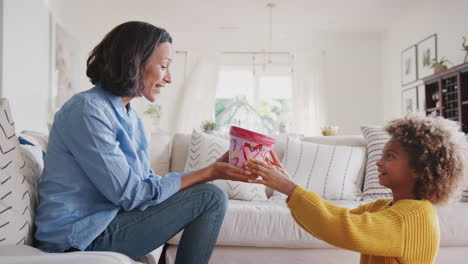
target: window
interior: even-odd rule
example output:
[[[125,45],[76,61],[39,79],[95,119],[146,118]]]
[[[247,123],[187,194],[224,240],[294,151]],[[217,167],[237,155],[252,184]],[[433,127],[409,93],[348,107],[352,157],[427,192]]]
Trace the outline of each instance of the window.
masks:
[[[264,133],[284,132],[289,125],[291,118],[292,76],[290,71],[286,70],[273,72],[273,71],[257,73],[247,69],[233,69],[225,68],[218,72],[218,81],[216,97],[215,114],[216,123],[219,129],[225,131],[229,129],[230,125],[234,125]]]

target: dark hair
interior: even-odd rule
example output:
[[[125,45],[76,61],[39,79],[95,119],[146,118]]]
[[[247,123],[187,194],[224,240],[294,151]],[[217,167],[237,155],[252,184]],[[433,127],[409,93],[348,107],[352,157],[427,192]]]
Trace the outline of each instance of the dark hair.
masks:
[[[135,97],[140,95],[144,85],[143,78],[148,61],[158,45],[158,44],[167,42],[172,43],[172,38],[166,30],[144,22],[132,21],[121,24],[116,27],[106,35],[102,41],[93,49],[87,61],[87,69],[86,73],[93,85],[100,83],[103,89],[107,90],[118,96]]]
[[[459,126],[456,122],[445,119],[441,117],[426,117],[414,114],[409,114],[403,118],[392,120],[385,128],[395,142],[402,146],[409,155],[409,165],[422,175],[417,180],[414,187],[413,193],[417,199],[424,199],[429,201],[434,204],[443,204],[451,200],[454,196],[459,198],[458,193],[460,187],[462,186],[468,152],[468,145],[463,133],[459,133]]]

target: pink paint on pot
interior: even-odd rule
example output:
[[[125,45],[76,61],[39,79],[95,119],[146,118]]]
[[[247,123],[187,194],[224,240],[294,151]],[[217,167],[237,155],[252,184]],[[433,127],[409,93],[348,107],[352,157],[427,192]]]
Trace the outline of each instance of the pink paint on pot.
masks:
[[[234,126],[231,126],[230,131],[230,138],[229,163],[234,165],[238,167],[243,167],[250,158],[253,158],[262,161],[264,161],[267,155],[275,142],[275,139],[255,132]]]

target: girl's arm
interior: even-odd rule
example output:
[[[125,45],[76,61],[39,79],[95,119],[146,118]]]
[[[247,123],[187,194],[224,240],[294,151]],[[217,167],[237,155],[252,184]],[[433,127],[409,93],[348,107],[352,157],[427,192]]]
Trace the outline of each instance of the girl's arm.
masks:
[[[402,216],[396,210],[390,209],[374,213],[364,212],[363,207],[351,210],[337,206],[323,199],[316,192],[308,191],[294,183],[277,159],[273,152],[271,153],[274,160],[267,163],[254,160],[249,162],[247,169],[251,171],[253,175],[259,176],[262,178],[249,181],[263,184],[271,188],[288,195],[287,203],[296,222],[307,231],[316,237],[335,246],[371,255],[399,257],[403,255],[404,239],[404,228]]]

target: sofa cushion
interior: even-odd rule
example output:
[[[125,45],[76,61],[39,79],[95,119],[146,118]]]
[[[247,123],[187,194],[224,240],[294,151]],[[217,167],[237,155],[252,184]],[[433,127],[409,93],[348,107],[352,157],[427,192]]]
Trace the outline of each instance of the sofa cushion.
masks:
[[[288,139],[285,156],[283,160],[283,164],[286,170],[295,182],[305,188],[316,192],[326,199],[349,200],[361,200],[362,195],[360,181],[364,172],[364,167],[366,159],[366,153],[364,147],[341,146],[318,144],[302,141],[292,139]],[[274,192],[272,199],[285,199],[285,195],[278,196],[278,192]]]
[[[65,253],[47,253],[43,252],[38,249],[24,245],[19,246],[0,246],[0,257],[3,263],[28,264],[41,264],[45,263],[50,264],[61,264],[65,263],[70,264],[95,263],[104,264],[134,264],[139,263],[122,254],[114,252],[102,252],[98,251],[90,252],[91,251],[83,252],[80,251],[63,254]]]
[[[462,200],[465,202],[468,202],[468,187],[466,187],[466,188],[463,192],[462,196]]]
[[[234,200],[230,200],[227,212],[218,238],[217,245],[268,247],[301,248],[332,248],[333,246],[315,238],[300,227],[293,219],[287,206],[284,202],[271,200],[265,201],[255,201],[251,202]],[[468,246],[468,225],[466,225],[466,217],[468,214],[468,203],[458,202],[443,207],[436,208],[438,214],[441,234],[440,246],[444,247],[453,246]],[[330,200],[336,205],[348,208],[356,208],[363,201],[348,201],[344,200],[338,201]],[[167,242],[176,246],[180,241],[181,232]]]
[[[362,132],[367,144],[367,163],[366,167],[364,184],[363,189],[363,197],[365,201],[374,200],[380,198],[388,198],[392,197],[392,193],[390,189],[379,184],[377,167],[376,163],[379,161],[382,156],[382,152],[385,145],[390,138],[390,136],[385,132],[383,127],[377,126],[362,126],[361,129]]]
[[[0,125],[1,129],[0,134],[0,245],[8,245],[31,244],[32,240],[33,217],[35,201],[35,181],[32,170],[29,163],[24,160],[21,155],[19,141],[16,135],[14,123],[7,98],[2,98],[0,101]]]
[[[334,247],[314,237],[303,229],[294,221],[286,204],[282,201],[266,200],[268,201],[251,201],[253,202],[234,200],[230,200],[227,212],[218,237],[217,245],[244,246],[267,247],[304,248],[332,248]],[[339,205],[351,208],[357,207],[360,202],[354,201],[336,201]],[[180,233],[167,242],[170,244],[179,244],[181,233]]]
[[[197,130],[193,130],[188,152],[188,156],[185,167],[185,171],[194,171],[208,166],[216,160],[229,149],[229,138],[225,136],[216,136],[207,134]],[[230,199],[247,200],[251,201],[254,200],[265,200],[267,199],[264,185],[225,180],[215,180],[214,183],[226,190]]]

